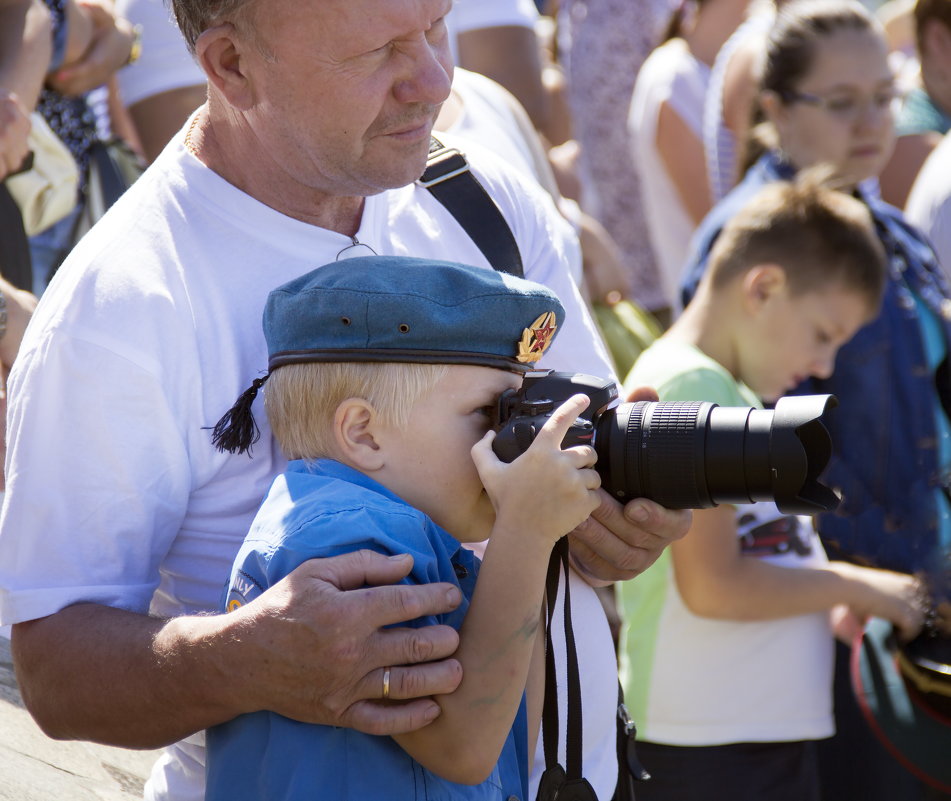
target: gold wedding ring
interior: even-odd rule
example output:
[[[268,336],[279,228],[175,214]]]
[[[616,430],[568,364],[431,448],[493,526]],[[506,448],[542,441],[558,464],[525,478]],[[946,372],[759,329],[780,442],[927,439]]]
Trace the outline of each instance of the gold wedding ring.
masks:
[[[390,690],[390,667],[385,667],[383,673],[383,689],[382,698],[385,700],[389,698]]]

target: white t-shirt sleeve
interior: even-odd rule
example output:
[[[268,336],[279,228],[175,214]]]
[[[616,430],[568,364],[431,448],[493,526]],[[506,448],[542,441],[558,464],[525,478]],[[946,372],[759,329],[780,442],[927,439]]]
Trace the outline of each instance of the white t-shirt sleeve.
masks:
[[[924,163],[912,188],[905,209],[905,215],[908,221],[923,231],[933,246],[945,275],[951,278],[951,171],[951,138],[945,137]]]
[[[10,384],[9,426],[13,433],[9,446],[7,466],[34,465],[34,470],[7,473],[8,486],[0,524],[0,619],[6,624],[47,616],[72,603],[91,601],[145,613],[159,581],[158,566],[178,532],[190,487],[189,455],[157,375],[127,355],[93,341],[64,336],[48,339],[19,359]],[[24,458],[22,451],[49,448],[49,459]],[[107,474],[111,482],[105,486],[100,477]]]
[[[476,29],[505,26],[520,26],[533,28],[540,15],[533,0],[456,0],[450,13],[450,23],[456,34]]]
[[[188,51],[185,41],[163,0],[116,0],[116,13],[131,22],[142,26],[142,52],[138,61],[119,70],[117,76],[121,96],[125,104],[133,104],[157,94],[185,87],[206,84],[206,76]]]

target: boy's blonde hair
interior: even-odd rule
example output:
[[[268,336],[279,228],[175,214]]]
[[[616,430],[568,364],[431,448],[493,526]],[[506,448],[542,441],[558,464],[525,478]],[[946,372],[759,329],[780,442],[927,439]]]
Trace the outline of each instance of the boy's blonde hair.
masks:
[[[829,168],[815,168],[802,172],[793,182],[779,181],[763,187],[724,227],[710,254],[709,271],[714,289],[719,289],[757,265],[775,264],[785,269],[793,295],[820,290],[835,284],[858,291],[866,297],[870,309],[878,309],[883,294],[886,274],[886,257],[870,212],[863,202],[832,187],[828,182]]]
[[[334,455],[333,420],[340,403],[349,398],[362,398],[373,406],[385,424],[401,427],[407,423],[412,407],[445,376],[448,366],[444,364],[325,362],[291,364],[275,368],[269,377],[265,391],[265,406],[272,430],[286,457],[290,459],[312,459]]]

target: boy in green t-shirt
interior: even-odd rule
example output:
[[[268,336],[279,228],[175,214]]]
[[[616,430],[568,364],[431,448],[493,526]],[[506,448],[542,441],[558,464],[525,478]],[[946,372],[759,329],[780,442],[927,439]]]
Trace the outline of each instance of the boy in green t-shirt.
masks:
[[[833,618],[879,616],[894,622],[902,636],[912,637],[922,622],[912,577],[827,560],[809,517],[784,516],[771,502],[695,510],[690,532],[637,581],[620,586],[622,673],[628,703],[639,726],[643,762],[654,778],[637,789],[639,801],[708,799],[714,786],[717,798],[806,801],[819,798],[814,741],[832,735]],[[810,376],[830,376],[838,348],[877,314],[884,286],[885,258],[868,211],[860,201],[821,184],[814,175],[766,186],[723,230],[710,257],[710,266],[692,302],[670,329],[637,360],[625,384],[655,386],[661,400],[705,400],[733,406],[756,406],[775,400]]]

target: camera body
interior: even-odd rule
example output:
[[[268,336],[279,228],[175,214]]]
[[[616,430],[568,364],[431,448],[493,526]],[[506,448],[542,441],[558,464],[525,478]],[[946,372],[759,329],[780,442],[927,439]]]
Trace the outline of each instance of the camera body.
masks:
[[[567,431],[562,447],[586,444],[594,446],[603,487],[621,502],[644,496],[668,508],[708,508],[724,502],[775,501],[780,510],[789,514],[812,514],[836,509],[839,498],[818,480],[832,453],[831,439],[820,418],[838,402],[830,395],[783,397],[772,411],[750,407],[722,407],[710,402],[648,402],[620,403],[616,384],[593,376],[548,370],[527,372],[519,389],[505,391],[498,400],[496,437],[492,448],[502,461],[511,462],[527,449],[556,408],[574,394],[588,395],[590,404]]]
[[[586,394],[590,400],[589,405],[570,427],[563,441],[563,447],[593,443],[597,421],[609,408],[617,404],[619,396],[616,384],[588,375],[549,371],[532,371],[525,374],[522,387],[517,390],[507,390],[499,397],[497,418],[499,425],[493,447],[500,460],[510,462],[526,450],[557,407],[575,394]]]

